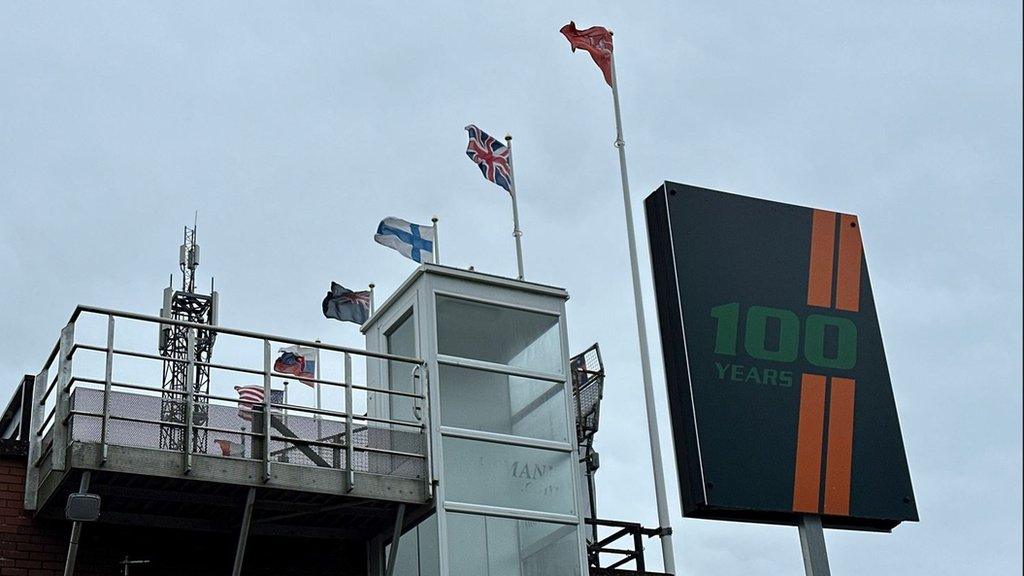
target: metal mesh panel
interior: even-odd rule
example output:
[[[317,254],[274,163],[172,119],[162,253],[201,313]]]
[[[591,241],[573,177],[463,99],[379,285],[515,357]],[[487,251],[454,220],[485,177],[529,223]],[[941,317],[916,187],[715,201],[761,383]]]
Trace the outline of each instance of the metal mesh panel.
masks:
[[[425,459],[363,451],[358,448],[370,448],[425,455],[425,435],[417,428],[379,424],[368,425],[357,417],[353,427],[353,469],[361,472],[417,478],[425,476]],[[160,449],[160,423],[161,396],[121,392],[111,392],[109,406],[111,418],[108,425],[107,442],[112,445]],[[238,433],[209,430],[206,441],[197,446],[196,453],[235,458],[260,459],[262,455],[253,453],[254,438],[242,433],[253,431],[252,423],[241,416],[236,405],[210,404],[208,426],[226,430],[238,430]],[[273,415],[276,426],[271,430],[274,436],[289,436],[303,440],[329,442],[343,444],[345,440],[345,421],[333,419],[318,419],[306,414],[288,413],[275,408]],[[281,440],[272,440],[270,447],[272,461],[307,466],[323,466],[344,469],[348,466],[344,447],[312,446]],[[76,414],[71,419],[71,440],[83,442],[101,442],[103,390],[79,387],[72,396],[72,409],[86,414]],[[115,417],[149,420],[156,423],[119,420]],[[260,413],[247,413],[259,418]]]
[[[573,390],[576,397],[576,416],[580,439],[597,431],[599,423],[599,409],[603,391],[604,370],[598,346],[595,344],[583,352],[571,358],[571,365],[573,381]]]

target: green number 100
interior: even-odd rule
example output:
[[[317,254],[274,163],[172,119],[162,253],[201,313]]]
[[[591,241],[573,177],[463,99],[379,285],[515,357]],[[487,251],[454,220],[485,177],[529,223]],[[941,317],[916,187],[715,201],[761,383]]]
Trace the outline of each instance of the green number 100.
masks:
[[[743,342],[746,353],[756,359],[783,362],[794,362],[799,355],[800,321],[796,314],[790,310],[759,306],[752,306],[747,309]],[[804,356],[809,363],[819,367],[837,369],[850,369],[855,366],[857,354],[857,327],[850,319],[816,314],[807,317],[804,323]],[[711,315],[717,322],[714,353],[736,356],[739,336],[740,303],[729,303],[712,308]],[[836,357],[825,356],[825,336],[827,327],[834,327],[838,335]],[[778,346],[774,349],[768,349],[769,318],[778,321]]]

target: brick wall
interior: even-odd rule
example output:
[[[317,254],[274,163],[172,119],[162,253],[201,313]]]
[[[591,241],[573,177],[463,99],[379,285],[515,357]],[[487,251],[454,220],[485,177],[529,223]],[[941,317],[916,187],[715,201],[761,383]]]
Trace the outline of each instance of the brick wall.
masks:
[[[131,576],[153,576],[157,575],[222,576],[231,573],[238,533],[219,533],[164,529],[142,526],[120,526],[100,523],[86,524],[83,528],[75,574],[79,576],[120,575],[122,571],[121,561],[125,558],[149,560],[150,564],[132,566]],[[35,519],[23,511],[23,495],[26,464],[24,444],[0,440],[0,576],[62,576],[70,534],[70,521]],[[248,576],[366,575],[366,551],[362,543],[252,536],[249,541],[243,573]]]
[[[24,446],[19,443],[6,442],[0,449],[0,576],[18,576],[62,574],[69,530],[68,526],[61,527],[46,523],[34,523],[31,517],[23,512],[23,498],[26,460],[24,455]]]

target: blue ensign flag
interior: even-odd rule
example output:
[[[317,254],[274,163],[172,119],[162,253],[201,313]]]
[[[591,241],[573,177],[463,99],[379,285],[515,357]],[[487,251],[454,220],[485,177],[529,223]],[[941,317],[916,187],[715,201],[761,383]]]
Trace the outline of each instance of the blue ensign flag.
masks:
[[[369,316],[370,308],[370,291],[352,291],[333,281],[330,288],[322,302],[322,310],[325,317],[360,324],[365,323]]]

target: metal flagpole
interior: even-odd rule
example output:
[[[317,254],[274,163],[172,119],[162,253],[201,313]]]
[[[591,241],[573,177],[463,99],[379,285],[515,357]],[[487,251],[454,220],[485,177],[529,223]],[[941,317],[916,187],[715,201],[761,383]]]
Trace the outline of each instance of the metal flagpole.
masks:
[[[433,216],[431,220],[433,227],[433,264],[440,264],[439,241],[438,230],[438,226],[437,224],[439,220],[438,216]]]
[[[626,164],[620,108],[613,52],[611,56],[612,88],[616,126],[616,140],[614,144],[618,149],[623,195],[637,326],[638,332],[650,446],[658,513],[660,534],[665,572],[669,574],[675,574],[674,555],[671,524],[668,509],[657,417],[651,371],[645,316],[637,257],[637,253]]]
[[[522,233],[519,226],[519,221],[516,190],[512,154],[512,134],[506,134],[505,139],[509,154],[510,192],[512,198],[512,202],[514,226],[514,234],[516,246],[518,273],[518,279],[523,281],[524,277],[523,260],[521,240]]]
[[[283,402],[286,406],[288,403],[288,389],[289,383],[286,379],[283,384],[284,388],[283,393]],[[286,407],[281,409],[284,417],[283,420],[287,426],[288,418],[288,410]]]
[[[375,284],[371,282],[368,286],[369,290],[369,311],[372,316],[375,310],[374,294]]]

